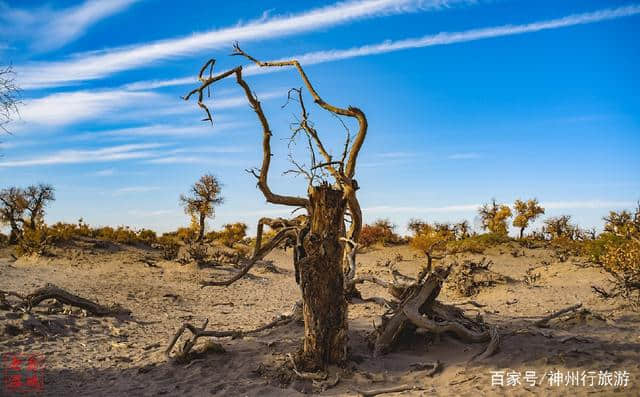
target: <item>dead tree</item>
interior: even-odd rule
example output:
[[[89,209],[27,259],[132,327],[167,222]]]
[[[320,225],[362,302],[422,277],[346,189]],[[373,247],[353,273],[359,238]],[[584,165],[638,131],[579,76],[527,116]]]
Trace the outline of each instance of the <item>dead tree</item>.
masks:
[[[254,254],[237,275],[227,280],[202,282],[202,286],[227,286],[242,278],[255,264],[277,246],[288,243],[294,247],[294,263],[297,281],[301,289],[304,326],[304,342],[294,361],[294,368],[306,371],[320,370],[331,364],[343,363],[347,357],[347,297],[359,295],[354,286],[367,280],[388,287],[399,302],[393,305],[398,310],[386,327],[388,337],[380,339],[380,346],[391,347],[398,335],[411,324],[439,335],[444,332],[453,332],[464,340],[472,342],[495,340],[486,328],[467,319],[455,308],[451,309],[435,301],[445,276],[426,270],[410,284],[389,283],[370,277],[356,277],[356,255],[362,224],[362,214],[356,194],[358,184],[355,178],[357,159],[367,133],[367,119],[363,111],[355,107],[341,108],[325,102],[316,91],[298,61],[261,62],[246,53],[236,44],[232,55],[242,56],[260,67],[293,67],[298,72],[306,89],[316,104],[333,115],[354,118],[358,124],[358,131],[353,140],[348,130],[343,152],[339,160],[334,159],[326,149],[317,131],[309,120],[301,89],[289,90],[289,99],[297,100],[301,109],[301,118],[294,126],[292,139],[299,134],[306,137],[311,156],[311,164],[308,169],[291,160],[297,169],[292,171],[304,175],[309,181],[306,197],[280,195],[270,190],[268,180],[271,158],[271,127],[258,99],[244,79],[242,65],[215,75],[213,71],[215,60],[211,59],[200,69],[199,79],[201,84],[186,95],[185,101],[197,94],[198,105],[205,113],[204,121],[213,122],[212,113],[204,102],[204,95],[209,92],[213,84],[232,76],[243,91],[250,106],[256,114],[262,129],[262,144],[263,154],[261,168],[248,171],[257,178],[257,185],[268,202],[304,210],[306,214],[293,219],[261,219],[258,223]],[[180,330],[190,329],[195,337],[209,335],[228,335],[224,332],[209,331],[186,324]],[[278,232],[268,242],[262,243],[263,231],[265,224]],[[179,336],[180,331],[172,341],[167,354]],[[329,183],[325,177],[333,178],[333,183]],[[387,304],[383,299],[377,299],[379,303]],[[316,161],[316,150],[321,160]],[[432,315],[423,319],[422,314]],[[208,77],[203,76],[208,69]]]
[[[213,76],[214,59],[209,60],[200,71],[201,85],[185,96],[186,100],[197,94],[198,104],[205,112],[207,121],[213,121],[211,112],[203,101],[204,94],[218,81],[233,76],[243,91],[249,104],[256,114],[263,131],[262,145],[263,151],[262,167],[250,171],[257,179],[257,185],[269,203],[304,209],[307,213],[303,223],[283,227],[277,235],[263,246],[261,240],[261,229],[265,221],[260,223],[254,256],[240,273],[245,274],[258,258],[287,238],[296,242],[294,258],[297,276],[302,294],[305,335],[303,346],[296,359],[296,364],[300,369],[313,370],[324,368],[327,364],[345,362],[347,355],[347,301],[345,297],[343,260],[345,253],[345,245],[340,239],[345,236],[357,242],[362,224],[361,210],[356,195],[358,187],[355,177],[357,158],[367,133],[367,120],[364,112],[355,107],[341,108],[325,102],[316,91],[298,61],[262,62],[252,57],[235,45],[233,55],[241,56],[253,62],[260,67],[295,67],[307,90],[317,105],[334,115],[354,118],[360,127],[352,142],[349,135],[340,160],[334,160],[324,146],[317,132],[308,118],[301,89],[289,93],[297,93],[302,115],[296,133],[305,134],[312,150],[317,150],[323,161],[318,164],[314,162],[308,170],[297,168],[309,178],[307,197],[287,196],[272,192],[267,181],[271,159],[271,127],[259,101],[243,77],[243,67],[239,66]],[[318,169],[329,173],[335,182],[316,181],[314,177]],[[347,230],[344,217],[348,210],[352,223]],[[202,77],[209,68],[209,77]]]

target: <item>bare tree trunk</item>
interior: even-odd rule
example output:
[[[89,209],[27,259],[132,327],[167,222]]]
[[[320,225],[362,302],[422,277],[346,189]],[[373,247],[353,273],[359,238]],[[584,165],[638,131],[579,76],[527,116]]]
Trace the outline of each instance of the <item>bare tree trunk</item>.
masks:
[[[344,277],[342,266],[343,246],[339,239],[344,228],[343,223],[346,201],[341,190],[335,190],[326,184],[311,189],[310,196],[311,228],[304,241],[306,257],[299,261],[300,281],[302,292],[305,330],[303,347],[298,358],[299,366],[307,370],[315,370],[323,368],[327,364],[337,364],[345,361],[347,356],[347,303],[343,287]]]
[[[523,239],[524,231],[524,229],[526,228],[522,227],[520,229],[520,239]]]
[[[197,240],[197,242],[201,242],[202,241],[204,237],[205,225],[205,216],[204,214],[200,214],[199,221],[199,232]]]
[[[11,219],[10,226],[11,229],[9,239],[9,244],[16,244],[21,233],[19,228],[16,222],[12,220]]]

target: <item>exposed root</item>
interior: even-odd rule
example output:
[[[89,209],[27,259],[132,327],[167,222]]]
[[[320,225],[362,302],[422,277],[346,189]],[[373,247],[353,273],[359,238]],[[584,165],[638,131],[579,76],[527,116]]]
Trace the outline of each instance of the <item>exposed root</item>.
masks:
[[[294,357],[290,354],[286,354],[287,359],[292,366],[292,370],[299,379],[317,381],[324,381],[328,378],[328,374],[324,371],[314,372],[306,372],[298,370]]]
[[[13,309],[21,310],[26,312],[30,312],[32,308],[44,301],[50,299],[55,299],[61,303],[80,308],[96,316],[105,316],[128,315],[131,311],[118,305],[108,306],[104,306],[97,303],[73,294],[52,284],[47,284],[46,286],[38,289],[28,295],[24,296],[14,292],[8,291],[0,291],[0,301],[8,303],[5,296],[13,296],[19,298],[22,302],[16,305],[8,305]]]

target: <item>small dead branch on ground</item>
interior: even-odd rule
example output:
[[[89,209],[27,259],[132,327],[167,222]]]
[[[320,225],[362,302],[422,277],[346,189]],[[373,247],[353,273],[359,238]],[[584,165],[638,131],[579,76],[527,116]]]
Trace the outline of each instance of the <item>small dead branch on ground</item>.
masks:
[[[201,327],[197,327],[189,323],[184,323],[173,336],[165,350],[165,356],[171,360],[171,352],[182,334],[187,330],[191,331],[192,337],[184,343],[178,356],[186,359],[198,338],[205,337],[215,337],[219,338],[228,337],[235,339],[262,332],[269,329],[287,324],[294,320],[298,319],[302,314],[297,302],[290,314],[284,314],[277,317],[269,323],[255,329],[246,331],[238,330],[219,331],[206,329],[208,324],[209,319],[206,319]]]
[[[563,315],[574,311],[582,307],[582,303],[578,303],[578,304],[573,305],[555,312],[538,320],[534,323],[535,326],[540,327],[546,327],[549,320],[559,317]]]
[[[4,302],[8,304],[6,297],[9,296],[17,297],[22,301],[17,304],[9,305],[12,309],[26,312],[30,312],[32,308],[44,301],[50,299],[55,299],[61,303],[80,308],[96,316],[106,316],[129,315],[131,311],[122,307],[119,305],[105,306],[73,294],[63,289],[52,284],[48,284],[44,287],[40,288],[25,296],[9,291],[0,291],[0,301]]]

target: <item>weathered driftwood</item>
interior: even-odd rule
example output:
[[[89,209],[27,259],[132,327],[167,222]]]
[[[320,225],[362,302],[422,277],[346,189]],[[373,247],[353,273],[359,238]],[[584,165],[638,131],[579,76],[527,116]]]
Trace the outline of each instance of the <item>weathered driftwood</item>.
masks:
[[[0,291],[0,295],[6,295],[18,297],[22,301],[17,308],[29,312],[34,307],[46,300],[51,299],[55,299],[61,303],[80,308],[96,316],[112,316],[125,314],[129,314],[132,312],[118,305],[109,306],[105,306],[73,294],[63,289],[52,284],[48,284],[44,287],[40,288],[25,296],[12,292]]]
[[[407,285],[396,310],[392,311],[391,315],[384,317],[382,326],[378,328],[378,335],[374,345],[374,355],[380,355],[386,353],[397,343],[399,336],[403,334],[405,330],[413,330],[420,328],[437,337],[445,333],[449,333],[462,340],[470,343],[491,342],[483,354],[483,358],[493,354],[499,345],[499,334],[496,329],[490,331],[483,324],[479,324],[465,317],[462,311],[453,306],[445,305],[436,300],[444,281],[450,272],[450,268],[447,269],[438,269],[425,275],[424,279],[419,279],[415,283]]]

